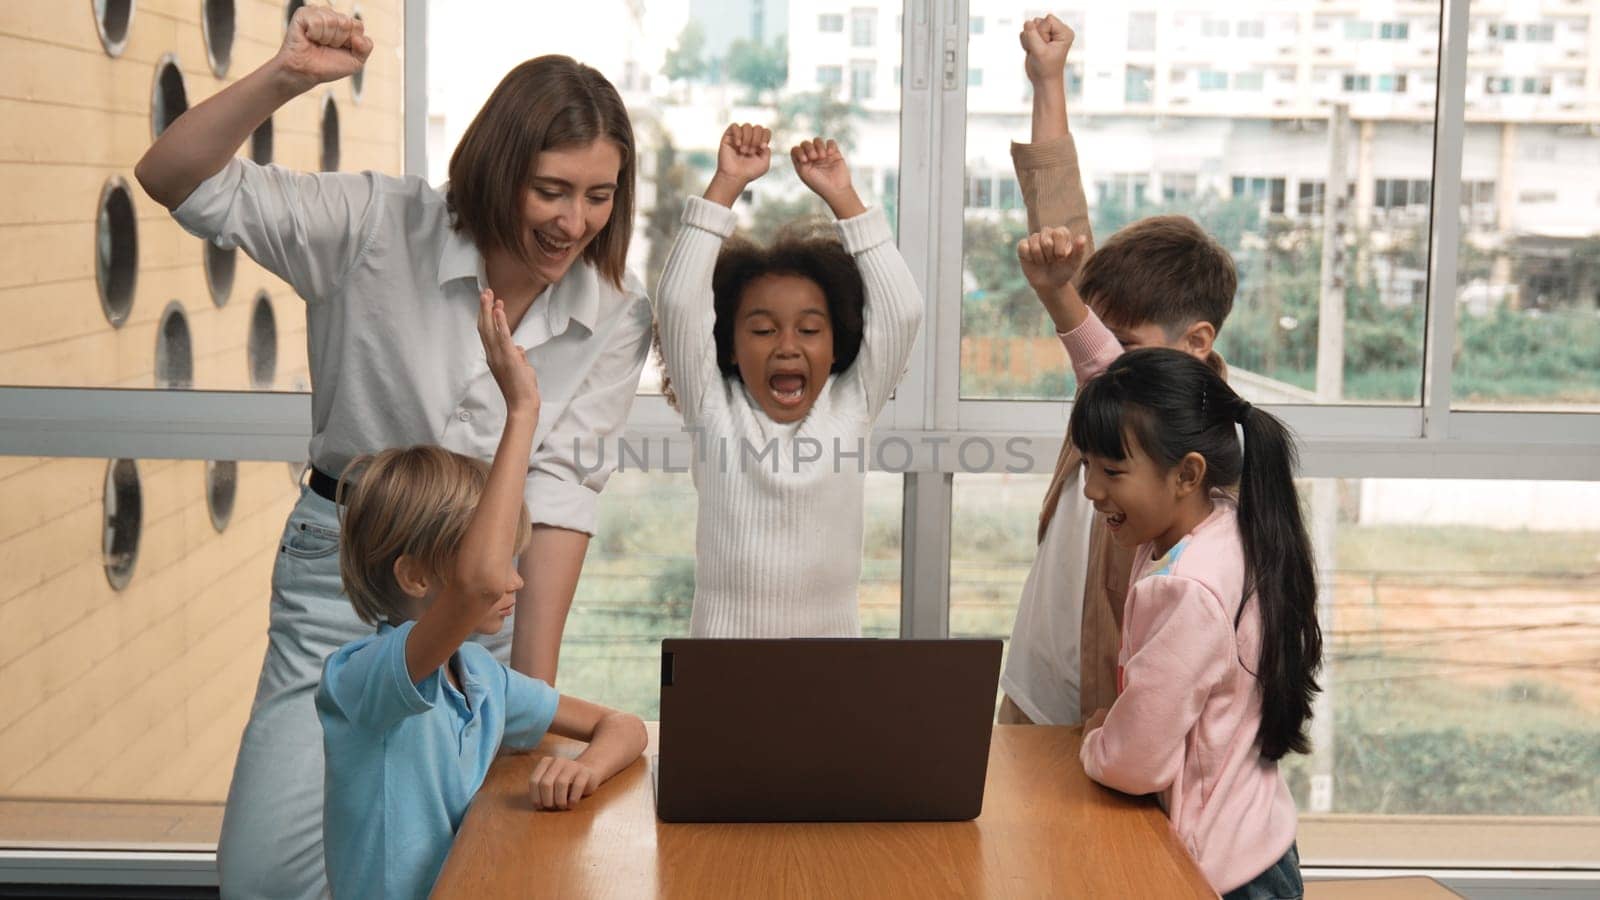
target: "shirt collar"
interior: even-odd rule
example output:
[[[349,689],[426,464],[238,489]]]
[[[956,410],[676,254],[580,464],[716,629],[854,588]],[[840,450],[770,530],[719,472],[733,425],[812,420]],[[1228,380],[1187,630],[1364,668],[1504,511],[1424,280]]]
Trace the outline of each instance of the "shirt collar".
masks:
[[[440,287],[459,279],[478,279],[481,283],[484,270],[483,258],[476,246],[464,232],[450,229],[441,244],[438,266],[438,283]]]
[[[572,321],[582,325],[590,334],[594,332],[599,314],[599,273],[589,262],[579,259],[569,270],[566,276],[547,291],[545,316],[552,336],[564,333]],[[455,280],[474,279],[480,289],[487,284],[485,261],[475,244],[462,232],[451,230],[442,242],[438,267],[438,283],[441,288]]]
[[[572,321],[582,325],[590,334],[594,332],[599,310],[599,275],[595,268],[586,261],[578,260],[568,271],[566,275],[549,290],[546,313],[552,336],[564,333]]]

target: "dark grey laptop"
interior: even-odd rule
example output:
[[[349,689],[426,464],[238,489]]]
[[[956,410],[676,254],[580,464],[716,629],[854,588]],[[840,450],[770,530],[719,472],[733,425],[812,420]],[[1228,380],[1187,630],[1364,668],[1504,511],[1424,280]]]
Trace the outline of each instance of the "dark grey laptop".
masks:
[[[892,640],[852,639],[722,640],[668,639],[662,642],[662,677],[658,758],[654,760],[658,816],[669,822],[872,821],[967,820],[981,812],[1001,653],[1001,640]]]

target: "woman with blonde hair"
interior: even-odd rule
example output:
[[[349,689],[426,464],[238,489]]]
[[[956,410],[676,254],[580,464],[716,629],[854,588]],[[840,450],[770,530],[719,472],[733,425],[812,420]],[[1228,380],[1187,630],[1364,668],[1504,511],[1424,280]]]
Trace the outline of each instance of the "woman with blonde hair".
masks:
[[[485,640],[497,655],[528,675],[554,683],[561,636],[610,467],[578,464],[599,457],[598,444],[620,437],[649,350],[651,313],[643,288],[624,268],[634,204],[636,157],[631,126],[619,94],[599,72],[560,55],[530,59],[508,73],[466,131],[450,162],[448,186],[437,190],[422,179],[373,173],[302,173],[233,156],[238,146],[278,108],[301,93],[357,72],[374,48],[360,21],[325,7],[297,9],[279,52],[263,66],[184,114],[151,147],[135,170],[140,184],[190,232],[245,252],[291,285],[307,304],[307,340],[312,383],[311,477],[284,530],[273,574],[268,648],[233,777],[217,856],[225,896],[313,897],[326,888],[322,848],[323,755],[313,696],[325,656],[369,631],[340,594],[338,479],[351,458],[385,448],[431,443],[483,460],[491,459],[507,415],[475,333],[478,296],[486,288],[503,301],[515,342],[524,348],[542,384],[543,414],[527,464],[524,494],[535,528],[518,566],[523,581],[509,638]]]

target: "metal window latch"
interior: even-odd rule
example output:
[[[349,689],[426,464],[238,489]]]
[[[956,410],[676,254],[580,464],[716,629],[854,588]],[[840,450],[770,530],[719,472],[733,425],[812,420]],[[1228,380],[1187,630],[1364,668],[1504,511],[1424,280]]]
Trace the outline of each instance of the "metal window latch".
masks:
[[[958,65],[959,55],[955,36],[945,36],[943,52],[943,86],[945,90],[954,90],[959,86],[958,76]]]

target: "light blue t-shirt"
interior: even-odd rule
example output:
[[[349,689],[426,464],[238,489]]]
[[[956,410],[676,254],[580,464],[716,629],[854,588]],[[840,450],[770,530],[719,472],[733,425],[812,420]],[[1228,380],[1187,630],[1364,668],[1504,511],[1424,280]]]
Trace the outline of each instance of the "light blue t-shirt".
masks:
[[[431,890],[469,803],[484,780],[501,743],[522,749],[537,745],[554,718],[559,694],[546,684],[506,668],[479,644],[465,642],[454,657],[465,694],[450,684],[441,668],[414,685],[406,669],[405,646],[414,622],[380,625],[377,634],[345,644],[326,659],[315,702],[324,735],[325,760],[324,851],[328,879],[334,897],[424,898]]]

